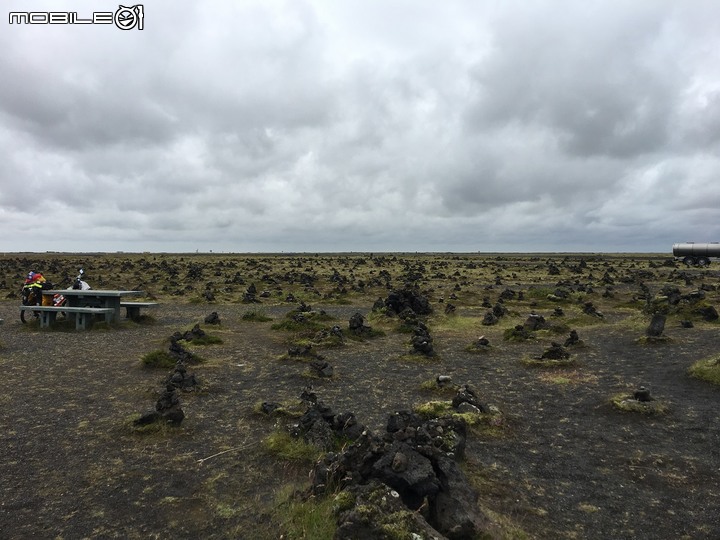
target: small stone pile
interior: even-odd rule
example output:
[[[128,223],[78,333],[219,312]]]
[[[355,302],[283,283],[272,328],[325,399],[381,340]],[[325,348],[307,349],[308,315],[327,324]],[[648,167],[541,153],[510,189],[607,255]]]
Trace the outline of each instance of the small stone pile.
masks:
[[[200,328],[199,324],[196,324],[192,329],[187,331],[183,333],[179,332],[174,333],[171,339],[175,339],[175,341],[184,340],[189,342],[195,339],[202,338],[206,336],[205,331]]]
[[[540,358],[542,360],[566,360],[570,358],[570,353],[560,344],[555,342],[551,342],[551,346],[547,350],[543,352]]]
[[[194,358],[192,353],[184,348],[179,342],[182,338],[182,336],[178,338],[177,335],[172,335],[169,340],[168,353],[176,362],[181,362],[184,364],[190,364],[194,362]]]
[[[360,336],[367,335],[372,332],[372,327],[365,325],[365,320],[361,313],[357,312],[349,319],[349,330],[352,334]]]
[[[198,384],[197,380],[194,374],[188,373],[185,365],[182,361],[178,361],[172,373],[168,377],[166,381],[166,386],[172,386],[177,389],[183,391],[193,391]]]
[[[180,404],[180,400],[178,396],[176,387],[169,383],[156,403],[155,410],[146,413],[134,421],[134,425],[139,426],[143,426],[162,421],[173,426],[179,426],[185,416]]]
[[[242,303],[250,304],[251,303],[260,303],[260,301],[257,297],[257,291],[256,287],[254,283],[249,286],[243,294]]]
[[[490,350],[491,345],[489,339],[483,335],[477,338],[468,348],[469,350],[474,351],[486,351]]]
[[[310,362],[310,366],[314,374],[319,377],[324,378],[328,378],[333,376],[334,372],[334,368],[327,361],[320,359],[315,359]]]
[[[425,324],[419,321],[418,321],[413,331],[414,335],[411,339],[412,348],[411,353],[416,354],[420,354],[429,357],[435,356],[435,352],[433,346],[433,339],[430,335],[429,330]]]
[[[493,306],[491,311],[487,311],[483,319],[482,324],[488,326],[494,325],[498,323],[500,319],[506,315],[508,311],[503,302],[503,298],[500,298],[497,303]]]
[[[593,303],[588,301],[584,303],[583,308],[583,313],[587,314],[588,315],[600,318],[603,318],[604,316],[601,312],[597,310]]]
[[[542,315],[531,313],[528,317],[523,325],[523,327],[527,332],[531,332],[535,331],[549,328],[550,326]]]
[[[205,324],[220,325],[221,323],[220,317],[219,317],[218,313],[213,311],[208,315],[205,317],[204,322]]]
[[[573,329],[564,343],[564,347],[577,346],[584,344],[580,339],[577,331]]]

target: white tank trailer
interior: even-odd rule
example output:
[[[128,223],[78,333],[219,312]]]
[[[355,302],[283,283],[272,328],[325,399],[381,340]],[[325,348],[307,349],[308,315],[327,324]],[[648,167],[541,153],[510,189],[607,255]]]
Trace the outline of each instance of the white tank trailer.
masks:
[[[673,256],[683,261],[688,266],[692,265],[705,266],[709,265],[712,258],[720,258],[720,242],[704,243],[699,243],[687,242],[673,244]]]

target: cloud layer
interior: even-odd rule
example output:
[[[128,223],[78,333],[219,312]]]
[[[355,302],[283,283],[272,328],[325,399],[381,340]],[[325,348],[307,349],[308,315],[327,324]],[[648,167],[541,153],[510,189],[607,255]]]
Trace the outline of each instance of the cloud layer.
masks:
[[[10,11],[115,11],[116,3],[9,1],[0,34],[0,149],[0,221],[3,251],[210,251],[669,251],[673,241],[720,241],[720,62],[720,5],[713,1],[476,2],[382,1],[213,1],[186,7],[165,0],[144,5],[144,30],[122,31],[112,25],[9,25]]]

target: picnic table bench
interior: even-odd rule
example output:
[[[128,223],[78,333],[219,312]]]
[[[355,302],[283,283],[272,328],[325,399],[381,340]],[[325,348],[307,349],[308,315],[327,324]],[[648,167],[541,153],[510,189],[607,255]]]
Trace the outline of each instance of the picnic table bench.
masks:
[[[126,318],[135,319],[139,318],[141,309],[153,308],[159,305],[155,302],[121,302],[120,305],[121,308],[126,308]]]
[[[104,314],[106,322],[111,322],[115,315],[115,309],[111,307],[74,307],[66,306],[62,307],[50,306],[29,305],[20,307],[21,311],[40,312],[40,327],[43,328],[49,327],[56,319],[58,313],[74,314],[77,330],[86,330],[88,317],[91,319],[96,315]]]

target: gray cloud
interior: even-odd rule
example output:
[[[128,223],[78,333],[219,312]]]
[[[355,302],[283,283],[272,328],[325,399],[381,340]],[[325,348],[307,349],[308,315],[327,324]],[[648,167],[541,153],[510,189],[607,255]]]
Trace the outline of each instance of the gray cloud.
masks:
[[[720,46],[720,6],[711,1],[565,2],[434,2],[216,1],[180,8],[169,0],[145,5],[145,30],[120,31],[112,26],[6,25],[0,36],[0,149],[0,215],[5,251],[27,249],[27,237],[39,223],[52,223],[51,232],[36,237],[32,250],[178,250],[213,249],[217,251],[506,250],[668,251],[674,240],[718,240],[720,81],[716,52]],[[112,11],[115,4],[11,0],[5,10]]]

